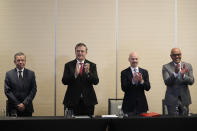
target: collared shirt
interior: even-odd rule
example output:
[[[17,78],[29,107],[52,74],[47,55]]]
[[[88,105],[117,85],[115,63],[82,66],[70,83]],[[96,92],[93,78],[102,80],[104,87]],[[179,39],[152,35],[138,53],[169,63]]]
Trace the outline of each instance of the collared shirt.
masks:
[[[181,62],[177,64],[181,65],[179,67],[179,72],[177,73],[173,72],[175,78],[176,78],[180,79],[181,77],[181,71],[182,63]],[[177,65],[175,62],[174,64],[175,68]],[[184,79],[185,75],[185,73],[183,76]]]
[[[131,70],[134,75],[137,71],[137,74],[139,72],[139,68],[137,66],[136,68],[130,67]],[[136,69],[136,71],[133,70]]]
[[[23,76],[24,68],[20,70],[17,68],[16,67],[18,79],[19,77],[19,71],[23,71],[21,73],[22,78]]]
[[[79,64],[79,70],[81,66],[81,63],[84,65],[84,61],[86,60],[84,60],[81,62],[78,60],[77,59],[78,66]],[[83,94],[81,93],[80,97],[83,98]],[[77,76],[74,77],[77,78]]]
[[[80,63],[84,64],[84,60],[85,61],[84,59],[81,63],[79,60],[77,60],[78,66],[79,64],[79,68],[80,70],[81,64]]]
[[[133,68],[134,67],[130,67],[130,68],[132,72],[132,74],[137,75],[135,74],[139,72],[139,67]],[[132,79],[132,84],[139,84],[137,83],[135,83]],[[144,82],[144,80],[139,83],[142,84],[144,83]]]

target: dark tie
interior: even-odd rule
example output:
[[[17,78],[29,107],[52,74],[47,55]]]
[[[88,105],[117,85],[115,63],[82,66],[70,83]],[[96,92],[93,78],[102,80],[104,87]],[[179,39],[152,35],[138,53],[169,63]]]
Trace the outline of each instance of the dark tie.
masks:
[[[18,71],[19,73],[19,80],[22,80],[22,71]]]
[[[19,73],[19,85],[22,89],[23,85],[23,82],[22,71],[18,71]]]
[[[83,63],[80,63],[81,67],[80,65],[80,75],[82,75],[83,71]]]

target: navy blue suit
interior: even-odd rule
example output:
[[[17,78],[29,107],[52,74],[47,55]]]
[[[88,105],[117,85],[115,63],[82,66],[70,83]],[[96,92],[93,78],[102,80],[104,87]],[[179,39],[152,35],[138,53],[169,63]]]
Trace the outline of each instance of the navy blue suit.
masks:
[[[140,113],[149,111],[148,110],[148,106],[144,90],[149,91],[151,87],[150,84],[149,80],[149,76],[147,70],[140,68],[139,67],[139,71],[142,75],[144,82],[143,84],[137,83],[139,84],[133,84],[132,81],[133,75],[130,67],[128,67],[128,68],[122,71],[121,74],[121,86],[122,90],[124,93],[124,97],[122,107],[122,109],[124,113],[136,112]]]

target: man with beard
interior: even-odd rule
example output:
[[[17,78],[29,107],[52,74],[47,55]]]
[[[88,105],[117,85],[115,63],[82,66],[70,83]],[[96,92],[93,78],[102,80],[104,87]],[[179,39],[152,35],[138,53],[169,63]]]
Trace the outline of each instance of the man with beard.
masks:
[[[139,67],[138,66],[138,60],[139,60],[138,56],[136,52],[131,52],[128,59],[130,63],[130,67],[129,67],[121,72],[121,86],[123,93],[124,91],[124,96],[122,108],[124,114],[128,114],[129,116],[134,115],[138,115],[142,113],[144,113],[148,111],[148,106],[144,90],[149,91],[151,87],[150,85],[148,71]]]

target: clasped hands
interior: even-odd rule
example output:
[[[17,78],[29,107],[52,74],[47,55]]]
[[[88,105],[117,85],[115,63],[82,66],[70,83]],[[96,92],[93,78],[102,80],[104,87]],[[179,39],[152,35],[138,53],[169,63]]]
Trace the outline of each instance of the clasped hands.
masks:
[[[181,77],[182,75],[182,78],[187,71],[188,73],[188,70],[185,65],[184,63],[183,67],[180,68],[180,65],[178,63],[175,67],[175,73],[178,74],[180,70]]]
[[[132,82],[135,83],[139,83],[137,82],[143,83],[144,81],[141,73],[139,72],[135,72],[137,73],[133,73],[133,74]]]
[[[17,105],[17,109],[20,111],[24,111],[25,109],[25,105],[22,103],[21,103]]]
[[[90,70],[90,64],[89,63],[85,63],[87,64],[83,65],[84,67],[83,68],[85,69],[85,73],[88,74]],[[79,63],[76,64],[75,73],[76,78],[80,73]]]

